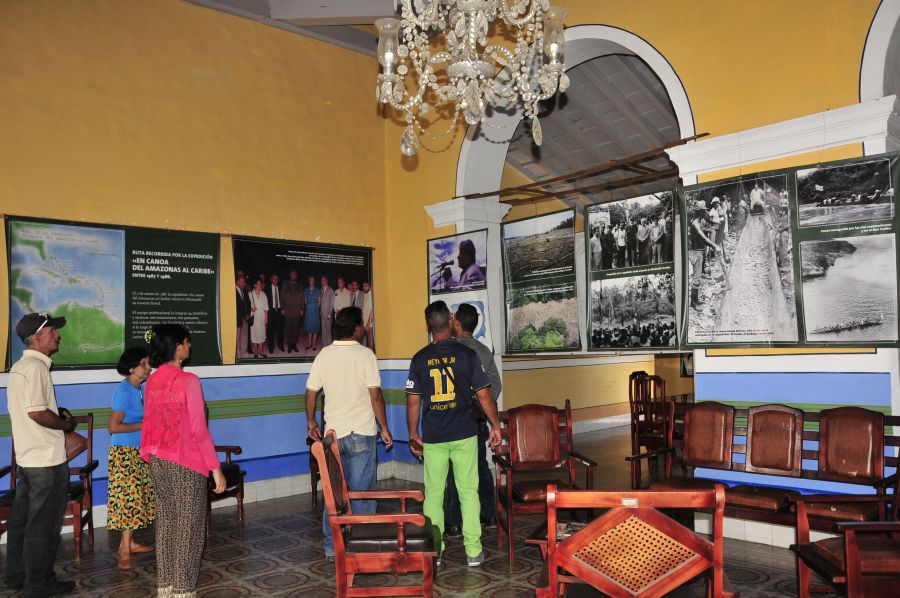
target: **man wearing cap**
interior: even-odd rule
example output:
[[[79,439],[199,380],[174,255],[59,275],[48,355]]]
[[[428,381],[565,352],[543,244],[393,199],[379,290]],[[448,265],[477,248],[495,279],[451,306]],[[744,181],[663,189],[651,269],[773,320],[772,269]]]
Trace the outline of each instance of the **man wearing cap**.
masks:
[[[699,289],[702,276],[702,269],[704,258],[704,252],[708,246],[714,250],[716,246],[709,238],[704,229],[709,221],[705,200],[697,200],[691,218],[689,230],[689,260],[690,264],[689,279],[691,283],[691,290],[690,303],[692,308],[699,308],[700,304],[699,297]]]
[[[10,369],[8,383],[8,411],[10,416],[17,468],[16,492],[8,525],[7,566],[7,586],[11,589],[24,588],[25,597],[54,596],[74,591],[75,582],[56,580],[53,570],[64,516],[69,476],[65,447],[64,433],[74,430],[76,422],[59,416],[50,372],[51,362],[50,355],[58,349],[60,336],[57,330],[66,324],[65,318],[42,313],[31,313],[23,317],[16,325],[16,332],[26,346],[22,356]]]

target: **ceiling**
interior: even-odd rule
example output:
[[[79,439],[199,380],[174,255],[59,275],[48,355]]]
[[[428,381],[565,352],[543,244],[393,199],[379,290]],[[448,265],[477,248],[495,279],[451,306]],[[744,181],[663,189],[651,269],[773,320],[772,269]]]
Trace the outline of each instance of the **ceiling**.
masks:
[[[567,92],[547,102],[541,112],[543,143],[540,147],[533,144],[529,122],[520,123],[509,146],[506,163],[530,181],[544,180],[656,148],[679,139],[679,128],[667,94],[660,81],[645,63],[636,57],[627,55],[609,55],[585,62],[567,71],[572,83]],[[395,14],[394,0],[187,0],[193,3],[228,13],[375,57],[378,35],[372,25],[376,19]],[[609,191],[590,191],[566,196],[561,200],[574,207],[653,192],[672,186],[675,181],[671,178]],[[641,171],[618,169],[599,175],[559,184],[552,189],[570,189],[573,185],[581,188],[633,177]],[[641,165],[657,171],[673,166],[666,158],[657,158]]]

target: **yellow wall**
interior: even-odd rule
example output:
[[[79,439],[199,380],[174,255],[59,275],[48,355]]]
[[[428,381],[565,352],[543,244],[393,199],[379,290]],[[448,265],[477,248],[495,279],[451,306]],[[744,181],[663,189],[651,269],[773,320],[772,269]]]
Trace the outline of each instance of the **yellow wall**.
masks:
[[[371,94],[378,66],[371,58],[179,0],[124,2],[93,0],[69,2],[37,1],[0,3],[0,211],[6,214],[374,246],[374,285],[380,301],[387,296],[388,264],[384,128]],[[221,319],[226,360],[234,353],[234,304],[223,299]],[[229,298],[232,285],[230,243],[223,243],[223,298]],[[0,303],[4,321],[8,308],[6,299]],[[0,272],[0,284],[6,285],[6,272]]]

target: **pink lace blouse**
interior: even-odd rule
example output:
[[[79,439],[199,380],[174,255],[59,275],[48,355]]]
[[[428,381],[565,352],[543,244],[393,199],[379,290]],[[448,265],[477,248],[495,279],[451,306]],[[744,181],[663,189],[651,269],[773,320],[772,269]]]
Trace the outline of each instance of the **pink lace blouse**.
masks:
[[[170,365],[163,365],[150,376],[145,385],[145,414],[142,429],[140,454],[146,462],[152,456],[176,463],[206,476],[220,465],[206,422],[203,397],[200,382],[197,376]]]

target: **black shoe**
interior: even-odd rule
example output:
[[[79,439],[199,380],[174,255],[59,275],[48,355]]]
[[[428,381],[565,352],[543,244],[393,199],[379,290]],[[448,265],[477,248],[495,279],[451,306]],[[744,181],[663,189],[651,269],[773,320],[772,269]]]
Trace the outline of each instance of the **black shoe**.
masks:
[[[461,527],[457,525],[446,526],[446,528],[444,531],[444,536],[451,538],[456,538],[461,537],[462,533],[461,532]]]
[[[25,598],[42,598],[66,594],[74,591],[76,586],[75,581],[68,581],[54,580],[38,590],[31,592],[25,591]]]
[[[481,527],[485,527],[489,528],[497,526],[497,520],[494,516],[490,518],[485,518],[481,519]]]

